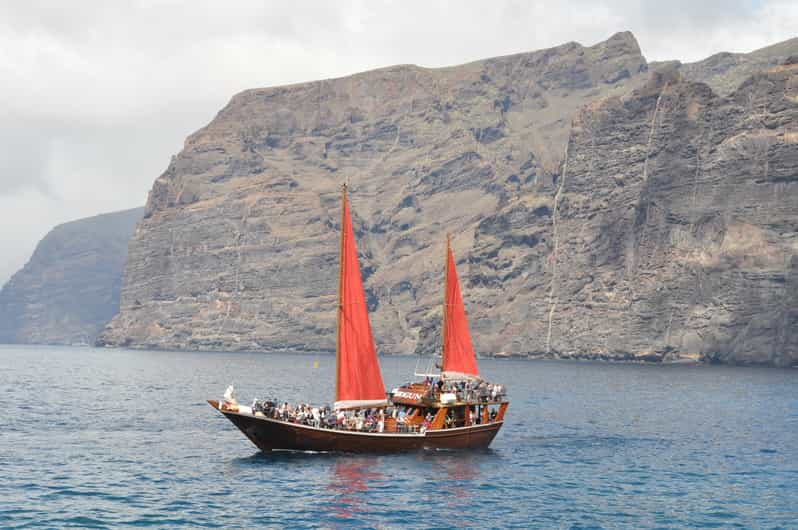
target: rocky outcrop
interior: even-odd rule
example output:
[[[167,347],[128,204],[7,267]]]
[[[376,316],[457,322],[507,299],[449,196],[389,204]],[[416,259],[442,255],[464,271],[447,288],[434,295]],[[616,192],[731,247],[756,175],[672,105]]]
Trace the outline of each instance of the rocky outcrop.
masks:
[[[59,344],[92,344],[103,327],[118,311],[123,268],[129,240],[135,225],[144,213],[142,208],[101,215],[56,226],[39,244],[28,263],[10,279],[0,292],[0,343]]]
[[[519,201],[485,220],[477,231],[470,278],[482,282],[485,306],[500,304],[499,292],[514,292],[516,300],[504,313],[518,316],[513,349],[530,349],[542,355],[647,361],[697,359],[732,363],[798,365],[798,113],[798,65],[782,65],[750,77],[728,98],[719,97],[705,84],[681,80],[678,71],[655,72],[649,84],[623,97],[610,98],[584,110],[576,117],[556,192],[548,205],[550,224],[535,222],[542,207]],[[522,236],[540,242],[534,252],[524,252],[526,245],[513,244]],[[536,271],[537,282],[524,278],[531,264],[547,264]],[[503,274],[490,273],[499,265]]]
[[[682,79],[706,83],[715,92],[720,95],[726,96],[737,90],[740,84],[749,77],[782,64],[792,56],[798,55],[798,38],[794,38],[747,54],[739,53],[719,53],[701,61],[680,65],[680,71]]]
[[[549,188],[567,138],[571,118],[586,101],[625,90],[630,84],[643,82],[646,64],[632,35],[625,32],[589,49],[573,43],[548,50],[488,60],[439,70],[399,66],[332,80],[250,91],[236,95],[209,125],[191,136],[150,192],[145,217],[131,243],[120,312],[102,336],[101,343],[144,347],[203,349],[334,349],[334,334],[340,184],[347,180],[375,329],[382,351],[408,353],[427,348],[434,329],[442,281],[442,246],[446,229],[453,231],[461,259],[467,258],[475,226],[507,199],[525,189]]]
[[[401,65],[336,80],[241,92],[203,129],[192,135],[150,192],[144,219],[131,242],[119,312],[101,336],[100,344],[182,349],[333,350],[340,183],[348,181],[373,329],[381,351],[388,353],[432,352],[438,343],[444,234],[451,230],[477,350],[512,355],[586,356],[613,359],[717,359],[722,361],[789,364],[795,361],[793,334],[784,327],[794,315],[793,246],[788,224],[797,217],[794,189],[794,70],[784,67],[754,75],[727,98],[688,78],[685,65],[660,65],[652,76],[631,33],[621,33],[589,49],[576,44],[436,70]]]

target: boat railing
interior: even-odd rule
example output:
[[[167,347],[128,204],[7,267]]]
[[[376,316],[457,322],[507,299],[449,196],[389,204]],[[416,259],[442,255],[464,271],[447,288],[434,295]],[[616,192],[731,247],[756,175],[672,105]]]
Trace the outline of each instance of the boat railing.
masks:
[[[339,431],[374,433],[380,432],[378,421],[374,418],[359,419],[350,417],[345,418],[342,422],[332,415],[325,415],[318,418],[311,416],[301,417],[295,416],[291,413],[285,413],[275,408],[269,408],[265,409],[257,406],[253,409],[249,407],[243,407],[239,405],[226,407],[222,405],[221,409],[233,412],[242,412],[242,409],[247,408],[243,412],[249,413],[254,416],[293,425],[297,425]],[[423,431],[423,424],[414,422],[410,420],[404,421],[387,415],[384,420],[384,433],[418,433]]]

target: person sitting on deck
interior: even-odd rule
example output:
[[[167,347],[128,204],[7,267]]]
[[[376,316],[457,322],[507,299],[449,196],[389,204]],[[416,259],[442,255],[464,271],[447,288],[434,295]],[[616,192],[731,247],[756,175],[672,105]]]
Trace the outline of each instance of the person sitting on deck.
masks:
[[[397,427],[400,432],[404,431],[406,427],[406,421],[407,415],[405,409],[402,407],[400,407],[397,416]]]
[[[333,428],[336,422],[335,417],[329,410],[325,408],[325,409],[322,413],[322,426],[328,428]]]
[[[426,416],[422,425],[421,431],[422,433],[426,432],[429,427],[430,427],[431,423],[432,416],[428,413]]]

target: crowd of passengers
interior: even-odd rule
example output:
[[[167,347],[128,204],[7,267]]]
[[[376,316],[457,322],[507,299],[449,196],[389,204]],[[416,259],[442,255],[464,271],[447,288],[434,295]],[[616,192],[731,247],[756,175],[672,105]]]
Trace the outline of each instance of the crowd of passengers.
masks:
[[[251,407],[254,414],[293,423],[322,428],[368,432],[384,432],[386,418],[391,417],[396,421],[396,432],[424,432],[428,429],[433,418],[432,413],[427,413],[422,422],[412,422],[409,417],[412,412],[412,408],[401,406],[393,406],[382,408],[347,410],[332,410],[329,406],[317,407],[305,404],[290,405],[286,402],[279,404],[274,401],[263,401],[255,399]],[[479,425],[483,419],[483,406],[475,405],[470,407],[472,421]],[[450,410],[445,418],[444,427],[448,428],[458,426],[454,412]],[[488,412],[488,422],[495,420],[496,410]]]
[[[427,397],[432,399],[439,400],[442,394],[454,394],[457,402],[461,402],[465,401],[471,403],[475,402],[484,403],[499,400],[506,396],[506,388],[502,385],[489,383],[483,380],[475,381],[456,381],[428,378],[425,379],[425,384],[427,388]]]
[[[386,418],[391,417],[395,419],[398,432],[416,432],[427,428],[432,418],[430,413],[422,424],[411,424],[408,420],[408,410],[403,406],[381,408],[346,410],[334,410],[329,406],[319,407],[302,403],[290,406],[286,401],[281,404],[274,401],[262,401],[256,399],[252,405],[253,414],[289,422],[321,428],[348,430],[370,432],[384,432]]]
[[[255,399],[251,407],[254,414],[289,422],[321,428],[373,432],[384,432],[386,417],[394,418],[397,432],[426,432],[434,416],[428,412],[422,422],[417,418],[412,422],[409,417],[413,411],[412,407],[392,406],[381,408],[346,410],[334,410],[329,406],[319,407],[303,403],[292,405],[271,400],[261,400]],[[484,416],[484,404],[504,397],[506,390],[502,385],[492,384],[482,381],[473,383],[469,381],[451,381],[427,378],[424,383],[427,388],[426,397],[438,401],[442,394],[454,394],[456,401],[472,403],[469,407],[473,424],[482,423]],[[455,417],[453,411],[449,411],[444,423],[445,427],[459,426],[463,420]],[[493,421],[496,412],[491,410],[488,414],[488,421]]]

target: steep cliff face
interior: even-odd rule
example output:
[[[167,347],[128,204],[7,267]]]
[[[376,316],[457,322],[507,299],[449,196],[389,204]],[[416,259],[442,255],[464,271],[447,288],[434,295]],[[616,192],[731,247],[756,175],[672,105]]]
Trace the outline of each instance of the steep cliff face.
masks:
[[[39,243],[28,263],[10,279],[0,292],[0,343],[63,344],[92,344],[103,327],[118,311],[123,268],[129,240],[136,222],[142,217],[143,209],[139,208],[79,220],[57,226]]]
[[[508,335],[516,337],[512,348],[563,356],[656,360],[693,357],[724,362],[798,364],[798,97],[798,64],[779,66],[749,78],[729,98],[718,97],[707,85],[681,80],[676,70],[655,73],[648,85],[620,98],[611,98],[583,110],[574,121],[571,138],[553,199],[546,206],[550,224],[535,222],[543,207],[519,201],[485,220],[476,233],[470,278],[481,283],[485,307],[501,303],[497,293],[517,293],[512,307],[505,314],[521,316]],[[515,242],[521,237],[544,243],[531,252]],[[530,263],[541,265],[529,281]]]
[[[338,79],[241,93],[205,128],[192,135],[151,190],[144,219],[131,242],[120,311],[102,337],[101,343],[166,348],[229,349],[334,349],[334,333],[340,183],[348,180],[375,330],[383,352],[410,353],[429,344],[441,291],[442,247],[446,230],[453,230],[459,257],[466,258],[476,224],[519,190],[549,187],[568,135],[570,119],[585,102],[643,82],[646,64],[632,35],[625,32],[588,49],[574,43],[552,49],[434,70],[403,65]]]
[[[152,188],[143,220],[131,242],[120,311],[100,338],[100,344],[193,349],[333,349],[337,263],[338,185],[348,181],[374,331],[381,351],[391,353],[433,352],[438,342],[444,233],[451,230],[477,350],[484,353],[545,354],[658,359],[693,355],[733,362],[791,363],[795,359],[793,334],[784,326],[794,319],[794,246],[788,226],[796,218],[794,189],[794,72],[790,66],[757,74],[727,98],[717,95],[706,85],[681,78],[687,65],[664,67],[652,77],[633,37],[625,32],[588,49],[576,44],[438,70],[401,66],[328,81],[244,92],[236,96],[211,124],[193,135]],[[763,162],[770,177],[760,177]]]

